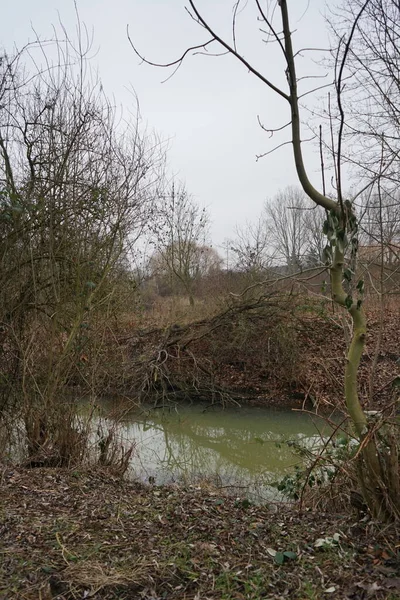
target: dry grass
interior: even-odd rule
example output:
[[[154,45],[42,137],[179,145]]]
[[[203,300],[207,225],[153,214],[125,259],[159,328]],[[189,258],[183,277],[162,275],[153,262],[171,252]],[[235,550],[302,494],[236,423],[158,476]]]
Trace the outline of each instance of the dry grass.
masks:
[[[146,312],[144,317],[148,324],[162,328],[177,324],[183,326],[193,322],[214,317],[221,309],[226,299],[213,296],[206,299],[202,299],[196,298],[194,306],[190,306],[188,299],[184,297],[173,296],[163,298],[157,297],[150,308]]]

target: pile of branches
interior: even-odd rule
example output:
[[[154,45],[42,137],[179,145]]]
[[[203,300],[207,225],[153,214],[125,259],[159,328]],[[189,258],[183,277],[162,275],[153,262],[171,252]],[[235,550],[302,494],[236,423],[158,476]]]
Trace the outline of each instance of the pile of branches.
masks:
[[[248,358],[253,359],[251,345],[255,343],[264,344],[263,330],[274,329],[276,334],[277,324],[283,327],[292,317],[295,298],[292,294],[286,294],[273,291],[253,297],[232,296],[226,308],[213,317],[196,321],[185,325],[173,325],[163,329],[155,329],[144,331],[129,340],[128,344],[129,348],[131,376],[130,381],[131,387],[141,402],[150,402],[156,406],[163,406],[180,401],[218,403],[225,405],[229,403],[239,404],[251,395],[251,390],[238,390],[236,386],[227,385],[221,377],[221,365],[236,362],[244,366]],[[274,352],[269,343],[269,354],[274,356],[278,340],[273,340]]]

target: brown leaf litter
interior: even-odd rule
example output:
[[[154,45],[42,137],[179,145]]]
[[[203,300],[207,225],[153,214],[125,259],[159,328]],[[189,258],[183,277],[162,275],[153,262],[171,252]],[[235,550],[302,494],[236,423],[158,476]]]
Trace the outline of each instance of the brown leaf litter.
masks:
[[[0,489],[0,599],[5,600],[140,599],[196,600],[219,599],[315,599],[328,598],[359,600],[372,598],[392,600],[400,597],[400,549],[395,530],[391,528],[380,529],[371,521],[358,522],[354,515],[336,515],[307,512],[300,513],[295,506],[278,505],[256,506],[236,498],[224,496],[218,489],[194,487],[147,487],[137,483],[120,481],[100,471],[90,472],[55,469],[26,469],[3,467]],[[279,566],[276,553],[286,553],[283,563]]]

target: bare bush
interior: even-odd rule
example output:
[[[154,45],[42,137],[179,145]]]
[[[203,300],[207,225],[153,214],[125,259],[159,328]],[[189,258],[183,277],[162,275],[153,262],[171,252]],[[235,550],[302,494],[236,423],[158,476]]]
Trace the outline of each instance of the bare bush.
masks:
[[[138,121],[123,124],[116,110],[106,98],[100,81],[91,74],[89,61],[90,43],[82,38],[77,45],[67,39],[34,43],[11,55],[3,55],[0,66],[0,262],[0,317],[2,341],[0,352],[2,371],[2,411],[17,408],[25,423],[28,451],[32,456],[50,446],[63,465],[69,456],[80,451],[79,434],[76,426],[73,406],[61,400],[64,387],[86,361],[94,326],[98,325],[100,317],[106,318],[113,303],[118,302],[119,284],[130,248],[140,234],[151,210],[155,188],[163,156],[158,141],[140,132]],[[84,381],[88,388],[93,383],[93,379]]]

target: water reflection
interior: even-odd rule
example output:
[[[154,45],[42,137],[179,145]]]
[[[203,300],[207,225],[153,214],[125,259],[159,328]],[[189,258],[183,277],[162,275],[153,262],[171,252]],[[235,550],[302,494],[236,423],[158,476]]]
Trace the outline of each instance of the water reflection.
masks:
[[[267,497],[276,496],[276,491],[267,485],[290,471],[299,461],[284,441],[295,440],[312,445],[320,440],[318,430],[324,429],[320,421],[316,425],[309,416],[295,411],[281,411],[251,408],[204,411],[203,406],[186,406],[170,412],[134,410],[126,413],[120,422],[124,439],[135,444],[135,452],[132,459],[132,469],[135,476],[145,481],[150,480],[158,484],[184,480],[190,482],[207,475],[225,486],[249,486],[252,495]],[[106,413],[112,412],[112,406],[107,404]]]

